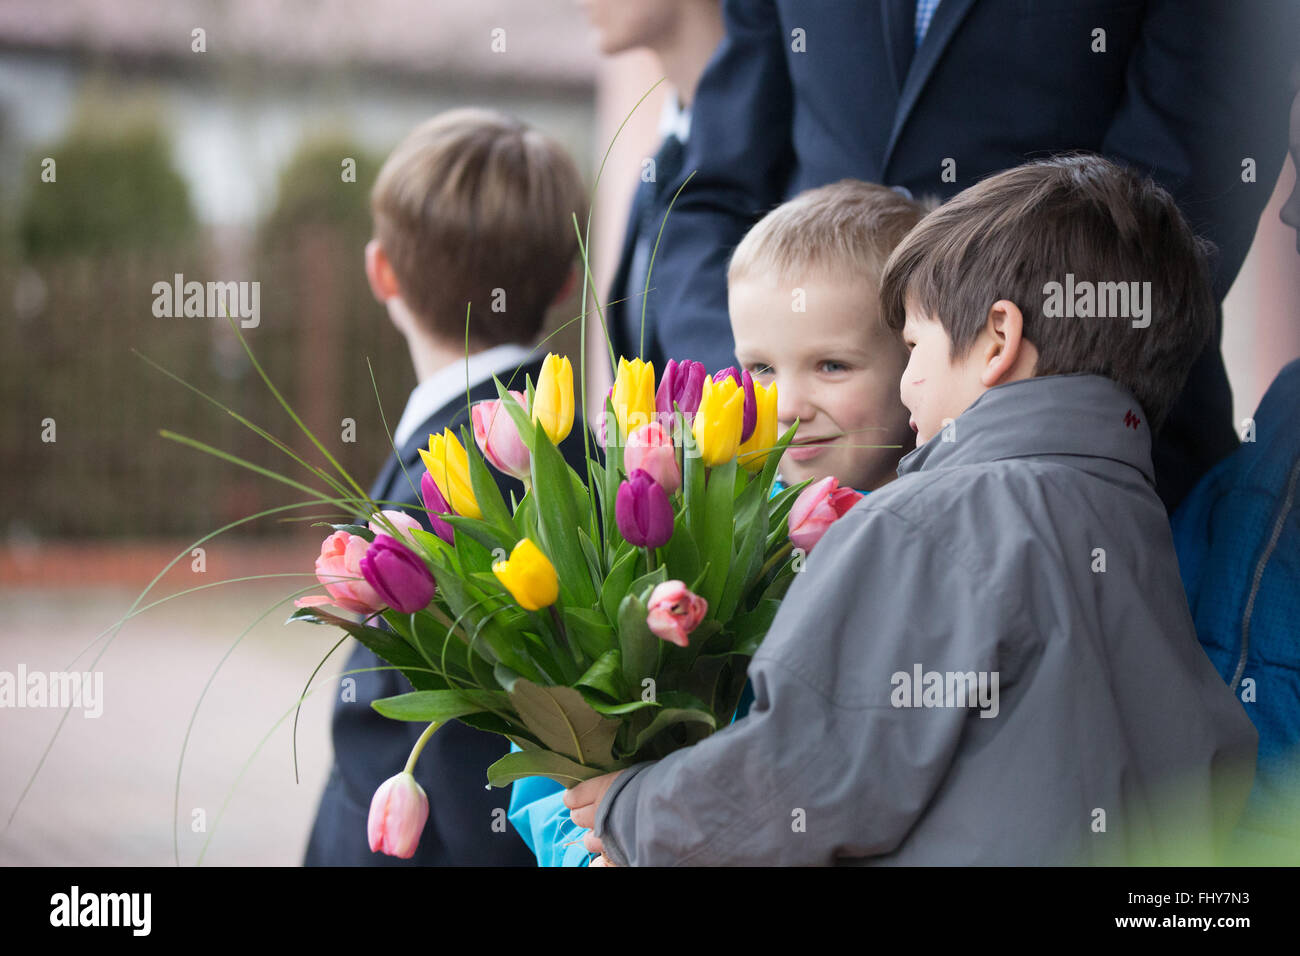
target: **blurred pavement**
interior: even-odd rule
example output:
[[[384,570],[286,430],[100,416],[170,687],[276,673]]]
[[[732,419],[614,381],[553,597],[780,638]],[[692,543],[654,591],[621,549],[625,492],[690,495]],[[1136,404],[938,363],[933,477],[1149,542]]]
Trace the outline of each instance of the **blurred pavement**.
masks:
[[[0,838],[0,865],[173,865],[172,827],[174,790],[184,732],[207,679],[226,651],[259,614],[300,585],[288,577],[283,582],[227,585],[158,606],[127,622],[96,667],[103,672],[103,714],[94,720],[74,709],[10,827]],[[243,765],[278,719],[293,707],[311,671],[342,633],[312,624],[282,624],[294,608],[286,602],[253,628],[220,670],[199,711],[184,760],[178,827],[181,864],[193,865],[208,835],[212,842],[202,864],[222,866],[298,865],[330,764],[329,712],[349,643],[335,652],[316,681],[322,690],[304,701],[297,735],[301,783],[294,784],[290,716],[269,738],[236,788],[219,826],[216,818]],[[100,645],[73,664],[73,657],[129,608],[138,591],[112,587],[46,589],[0,588],[0,670],[15,673],[20,662],[30,671],[89,670]],[[64,711],[0,707],[0,828],[5,823]],[[207,833],[192,832],[192,809],[205,810]],[[179,590],[170,585],[159,596]]]

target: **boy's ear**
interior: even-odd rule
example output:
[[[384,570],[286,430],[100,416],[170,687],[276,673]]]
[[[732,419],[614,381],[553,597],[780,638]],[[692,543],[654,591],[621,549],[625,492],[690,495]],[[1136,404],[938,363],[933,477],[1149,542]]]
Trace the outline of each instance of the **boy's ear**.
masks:
[[[1023,315],[1018,307],[1009,300],[1001,299],[992,304],[988,313],[983,346],[984,353],[980,381],[985,388],[1034,377],[1038,356],[1036,347],[1023,336]]]
[[[575,290],[578,278],[578,266],[574,265],[570,269],[568,274],[561,288],[552,301],[552,305],[562,302],[570,296]]]
[[[392,266],[379,240],[372,238],[365,247],[365,270],[372,293],[377,301],[384,305],[390,299],[401,295]]]

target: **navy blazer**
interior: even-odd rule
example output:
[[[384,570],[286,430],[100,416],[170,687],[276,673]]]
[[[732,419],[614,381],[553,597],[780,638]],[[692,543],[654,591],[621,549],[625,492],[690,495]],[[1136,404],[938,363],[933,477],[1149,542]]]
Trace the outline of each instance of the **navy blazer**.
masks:
[[[725,269],[731,251],[750,226],[773,206],[806,189],[851,177],[946,199],[992,173],[1071,148],[1098,152],[1149,174],[1173,194],[1195,228],[1219,246],[1214,288],[1221,299],[1240,268],[1285,156],[1290,95],[1287,72],[1300,39],[1294,5],[1243,0],[941,0],[920,47],[913,52],[914,0],[724,0],[726,36],[703,73],[693,102],[692,129],[681,174],[664,189],[670,197],[693,170],[695,175],[673,206],[656,258],[655,283],[662,295],[655,332],[656,347],[672,358],[701,360],[711,370],[735,364],[727,308]],[[1157,484],[1170,511],[1199,475],[1235,447],[1230,394],[1215,333],[1156,443]],[[1256,161],[1256,182],[1242,181],[1243,158]],[[1105,30],[1105,52],[1093,52],[1095,28]]]
[[[382,782],[402,770],[415,743],[427,724],[391,720],[374,712],[370,701],[412,691],[409,682],[396,670],[377,670],[351,675],[356,681],[355,701],[335,700],[332,725],[335,759],[309,840],[303,865],[396,866],[470,865],[535,866],[535,858],[507,820],[509,788],[486,790],[486,767],[510,751],[506,738],[451,721],[433,733],[413,772],[429,799],[430,814],[414,858],[405,860],[370,852],[366,824],[372,795]],[[418,450],[447,426],[459,437],[461,426],[470,423],[463,395],[429,417],[400,450],[400,457],[391,454],[369,494],[374,501],[395,502],[430,528],[418,493],[424,468]],[[570,465],[584,475],[583,417],[578,413],[571,433],[559,447]],[[358,643],[344,669],[383,667],[387,663]],[[522,365],[512,383],[505,374],[499,376],[508,387],[523,392],[525,373],[538,381],[541,359]],[[508,503],[511,490],[518,499],[524,494],[522,483],[491,469]],[[498,397],[491,379],[470,389],[472,402]],[[383,504],[382,508],[397,509],[397,504]]]
[[[628,287],[638,245],[643,237],[651,244],[651,254],[663,215],[673,195],[666,188],[677,176],[681,168],[684,147],[674,134],[669,134],[674,141],[670,149],[667,137],[659,142],[655,158],[657,176],[652,184],[641,183],[634,194],[618,262],[603,315],[614,352],[613,371],[617,371],[618,357],[637,358],[652,363],[657,376],[666,368],[666,359],[653,332],[656,311],[663,297],[658,288],[658,269],[654,269],[651,275],[653,281],[647,291]],[[642,321],[645,325],[644,346],[642,340]],[[645,276],[641,274],[637,281],[644,282]]]

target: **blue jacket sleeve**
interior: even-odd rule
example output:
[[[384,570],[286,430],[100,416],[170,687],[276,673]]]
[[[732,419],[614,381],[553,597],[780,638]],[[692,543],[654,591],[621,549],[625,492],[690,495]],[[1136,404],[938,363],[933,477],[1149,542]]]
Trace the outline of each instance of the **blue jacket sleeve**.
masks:
[[[563,802],[564,787],[546,777],[532,777],[516,780],[512,785],[507,817],[537,858],[539,867],[587,866],[591,856],[583,845],[581,840],[589,830],[574,825]],[[521,749],[511,744],[512,753]]]

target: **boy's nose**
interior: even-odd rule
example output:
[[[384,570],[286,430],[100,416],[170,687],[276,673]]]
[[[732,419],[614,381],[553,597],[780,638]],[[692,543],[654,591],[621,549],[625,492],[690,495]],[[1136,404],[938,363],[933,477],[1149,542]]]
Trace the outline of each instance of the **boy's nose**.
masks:
[[[783,431],[797,418],[804,425],[816,415],[816,410],[807,392],[794,382],[778,383],[777,419]]]

